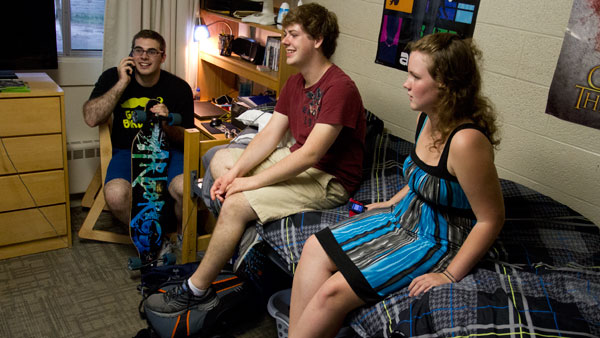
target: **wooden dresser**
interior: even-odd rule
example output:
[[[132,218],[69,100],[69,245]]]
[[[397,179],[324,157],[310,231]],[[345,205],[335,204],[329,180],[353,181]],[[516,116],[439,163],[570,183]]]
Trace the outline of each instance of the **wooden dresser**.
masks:
[[[0,259],[1,259],[67,247],[71,247],[71,233],[69,199],[64,100],[64,91],[44,73],[20,73],[18,77],[28,83],[31,91],[22,93],[0,93]]]

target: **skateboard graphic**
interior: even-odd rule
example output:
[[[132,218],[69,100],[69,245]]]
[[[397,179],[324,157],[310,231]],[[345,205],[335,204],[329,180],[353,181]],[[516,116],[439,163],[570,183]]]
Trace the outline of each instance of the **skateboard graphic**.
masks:
[[[156,266],[160,264],[167,265],[175,263],[175,255],[171,253],[158,257],[162,242],[163,233],[162,226],[165,222],[165,207],[168,190],[167,183],[168,163],[170,155],[167,137],[162,128],[161,121],[167,119],[170,125],[181,123],[181,116],[177,114],[169,114],[168,118],[160,117],[149,111],[153,106],[161,102],[154,100],[149,100],[144,110],[136,110],[133,114],[134,123],[144,123],[132,142],[131,155],[131,173],[132,191],[130,221],[129,231],[131,239],[138,252],[138,257],[129,258],[128,266],[130,270]]]

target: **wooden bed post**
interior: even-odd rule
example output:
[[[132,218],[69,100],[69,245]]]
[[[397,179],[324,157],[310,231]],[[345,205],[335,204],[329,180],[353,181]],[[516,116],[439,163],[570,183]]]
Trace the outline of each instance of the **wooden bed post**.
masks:
[[[196,251],[205,251],[211,238],[211,234],[197,235],[198,223],[198,212],[202,210],[205,214],[203,227],[207,232],[211,232],[211,226],[214,226],[214,219],[202,201],[192,190],[192,184],[197,184],[191,180],[204,177],[204,169],[200,160],[212,147],[229,143],[231,139],[202,139],[202,132],[197,129],[186,129],[184,135],[184,165],[183,169],[184,177],[182,224],[183,238],[181,259],[182,263],[192,262],[196,260]]]
[[[192,181],[192,172],[196,173],[195,177],[199,177],[200,165],[199,166],[200,154],[200,131],[196,129],[186,129],[184,133],[184,154],[183,173],[184,177],[183,190],[182,231],[183,239],[182,244],[181,259],[182,263],[186,263],[195,261],[197,248],[196,242],[197,226],[197,198],[193,196],[191,187]]]

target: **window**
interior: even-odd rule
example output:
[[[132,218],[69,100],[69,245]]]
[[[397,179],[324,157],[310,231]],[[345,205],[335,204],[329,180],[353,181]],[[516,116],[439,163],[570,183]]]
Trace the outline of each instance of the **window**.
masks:
[[[103,31],[105,0],[55,0],[56,29],[57,49],[59,55],[68,56],[100,56],[103,46]]]

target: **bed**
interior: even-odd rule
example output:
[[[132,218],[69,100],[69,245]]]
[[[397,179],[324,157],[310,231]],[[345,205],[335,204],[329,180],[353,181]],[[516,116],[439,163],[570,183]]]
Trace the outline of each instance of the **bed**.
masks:
[[[600,236],[598,226],[566,206],[524,186],[508,180],[501,180],[506,209],[506,223],[499,237],[485,258],[460,282],[437,287],[418,297],[409,297],[406,288],[390,295],[379,303],[357,309],[348,316],[347,322],[358,336],[365,337],[456,337],[479,336],[560,337],[600,337]],[[368,203],[390,199],[405,183],[402,176],[402,163],[412,147],[412,143],[385,132],[379,119],[371,115],[363,182],[353,198]],[[304,212],[264,224],[256,223],[257,239],[271,248],[279,265],[292,274],[299,259],[304,242],[309,236],[322,228],[348,218],[348,204],[334,209],[315,212]],[[209,208],[215,211],[218,207],[205,200]]]

